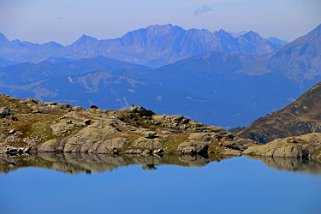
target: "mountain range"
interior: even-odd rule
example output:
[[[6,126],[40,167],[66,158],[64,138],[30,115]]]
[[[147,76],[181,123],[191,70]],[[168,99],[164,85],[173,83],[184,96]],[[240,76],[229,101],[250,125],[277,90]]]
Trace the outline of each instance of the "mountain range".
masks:
[[[113,40],[98,40],[92,37],[84,36],[73,44],[65,47],[55,43],[48,43],[40,45],[17,41],[10,41],[3,36],[0,37],[0,54],[2,66],[0,70],[0,91],[6,94],[21,97],[35,97],[45,101],[58,101],[86,107],[94,104],[106,109],[115,109],[126,108],[133,104],[144,106],[164,114],[181,114],[208,124],[222,126],[228,128],[247,125],[259,117],[279,109],[290,103],[310,87],[321,80],[321,70],[318,66],[321,57],[320,46],[314,44],[321,41],[320,25],[309,33],[288,44],[278,39],[263,39],[254,32],[248,32],[237,36],[223,31],[211,33],[205,30],[184,30],[180,27],[171,25],[159,26],[155,25],[147,28],[134,31],[127,34],[121,38]],[[115,51],[107,51],[103,47],[111,44]],[[21,44],[14,48],[10,49],[11,43]],[[99,50],[103,50],[109,54],[109,58]],[[291,73],[293,67],[298,69]],[[143,60],[136,63],[135,59]],[[55,50],[57,54],[50,54]]]
[[[37,63],[52,57],[59,57],[72,59],[89,58],[102,56],[122,61],[153,67],[157,67],[176,62],[183,59],[211,52],[227,52],[251,55],[261,55],[278,51],[286,42],[282,40],[275,38],[264,39],[258,34],[252,31],[243,33],[236,36],[223,30],[212,32],[205,30],[192,29],[186,30],[178,26],[169,25],[154,25],[129,32],[120,38],[99,40],[91,36],[83,35],[76,41],[70,45],[63,46],[55,42],[50,42],[43,44],[37,44],[16,40],[10,41],[2,34],[0,34],[0,58],[18,62],[32,62]]]

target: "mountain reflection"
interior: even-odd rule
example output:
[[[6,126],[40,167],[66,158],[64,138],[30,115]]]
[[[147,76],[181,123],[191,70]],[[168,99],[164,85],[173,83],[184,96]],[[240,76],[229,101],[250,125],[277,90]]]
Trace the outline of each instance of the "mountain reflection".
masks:
[[[143,170],[157,170],[158,166],[163,165],[172,165],[184,167],[202,167],[211,162],[218,162],[224,158],[213,156],[206,157],[200,156],[177,156],[173,155],[157,156],[131,155],[120,155],[116,156],[106,155],[71,154],[67,153],[63,154],[45,153],[41,153],[43,154],[14,156],[0,155],[0,173],[8,173],[17,169],[26,167],[43,168],[53,169],[62,172],[71,174],[84,173],[89,174],[93,172],[109,172],[123,166],[136,165],[141,165]],[[262,157],[258,158],[254,158],[262,161],[268,166],[280,170],[293,171],[316,174],[321,174],[321,162],[317,162],[313,161],[296,159],[274,158],[267,158]]]

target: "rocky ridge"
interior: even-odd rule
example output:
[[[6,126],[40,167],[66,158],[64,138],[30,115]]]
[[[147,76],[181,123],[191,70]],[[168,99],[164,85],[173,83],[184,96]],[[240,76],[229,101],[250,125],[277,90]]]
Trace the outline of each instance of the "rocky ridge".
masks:
[[[300,97],[294,102],[280,110],[259,119],[246,128],[236,131],[238,136],[255,140],[265,145],[256,145],[249,148],[244,151],[243,154],[253,156],[257,156],[277,158],[287,158],[308,159],[321,160],[321,110],[321,82],[319,82]]]
[[[321,160],[321,133],[312,133],[300,136],[277,139],[264,145],[259,145],[250,140],[239,137],[221,128],[214,126],[207,126],[183,116],[175,115],[158,115],[151,111],[139,106],[133,106],[125,110],[103,110],[92,104],[89,109],[55,102],[44,102],[34,99],[18,99],[0,94],[0,153],[14,155],[29,153],[36,154],[48,153],[53,154],[95,155],[108,154],[113,156],[126,155],[158,156],[167,155],[190,156],[201,155],[205,157],[210,156],[219,159],[226,156],[238,156],[243,155],[279,158],[294,158],[304,160],[312,159]]]
[[[126,110],[108,111],[100,109],[96,106],[92,106],[88,109],[83,109],[82,107],[52,102],[45,103],[35,99],[26,99],[22,100],[10,97],[4,95],[0,95],[0,107],[8,114],[4,117],[0,116],[0,150],[4,153],[9,153],[13,154],[29,152],[32,153],[45,153],[43,152],[62,153],[111,154],[115,155],[122,154],[139,154],[154,155],[167,154],[190,155],[206,155],[210,154],[223,155],[241,155],[241,152],[254,144],[252,141],[243,139],[221,128],[213,126],[207,126],[182,116],[172,115],[158,115],[151,111],[139,106],[133,106]],[[8,117],[13,114],[15,117]]]
[[[237,135],[244,138],[248,138],[252,139],[261,143],[266,143],[275,139],[293,136],[297,136],[316,132],[319,133],[321,132],[321,81],[311,88],[305,93],[292,103],[280,110],[267,115],[256,120],[251,125],[240,131],[239,131]]]
[[[290,137],[279,139],[274,140],[266,144],[262,145],[256,145],[251,147],[247,149],[243,152],[244,155],[255,156],[259,156],[277,158],[287,158],[308,159],[321,160],[321,133],[311,133],[309,134],[294,137]]]

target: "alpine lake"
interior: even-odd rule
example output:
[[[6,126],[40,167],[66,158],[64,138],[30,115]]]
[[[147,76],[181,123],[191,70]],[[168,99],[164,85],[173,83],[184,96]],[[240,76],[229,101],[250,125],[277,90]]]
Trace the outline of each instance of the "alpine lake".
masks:
[[[0,156],[0,213],[7,214],[21,214],[104,213],[228,213],[242,213],[317,214],[321,213],[321,163],[317,162],[297,159],[279,159],[265,158],[255,159],[247,157],[239,157],[219,159],[213,157],[191,156],[120,156],[73,154],[47,154],[10,156],[4,155]]]

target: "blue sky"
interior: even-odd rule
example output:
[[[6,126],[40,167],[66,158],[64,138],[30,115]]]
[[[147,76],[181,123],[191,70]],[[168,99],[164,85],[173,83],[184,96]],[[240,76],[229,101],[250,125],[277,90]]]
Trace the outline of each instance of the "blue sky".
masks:
[[[165,24],[169,23],[187,28],[205,28],[211,31],[222,29],[232,32],[238,32],[248,30],[253,30],[265,37],[275,36],[290,41],[306,33],[321,23],[321,0],[0,0],[0,31],[12,39],[18,38],[24,40],[42,43],[53,40],[65,44],[69,44],[84,34],[90,35],[101,39],[118,37],[131,30],[154,24]]]

